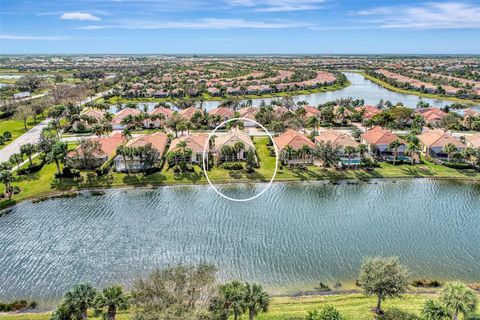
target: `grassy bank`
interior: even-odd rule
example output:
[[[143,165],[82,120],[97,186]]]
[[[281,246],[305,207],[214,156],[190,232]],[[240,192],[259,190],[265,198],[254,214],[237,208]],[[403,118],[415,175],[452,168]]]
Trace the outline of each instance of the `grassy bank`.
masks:
[[[212,96],[207,93],[203,94],[200,100],[207,101],[222,101],[230,99],[248,100],[249,99],[258,99],[277,98],[290,96],[305,95],[317,93],[327,92],[334,91],[350,86],[351,84],[348,80],[345,84],[341,85],[333,85],[314,89],[283,92],[267,94],[241,95],[220,97],[216,97]],[[133,102],[141,103],[142,102],[166,102],[173,103],[186,99],[178,98],[134,98],[112,97],[105,102],[115,104]],[[101,102],[105,101],[101,98],[96,101]]]
[[[86,189],[126,187],[178,185],[199,185],[208,183],[200,167],[195,166],[195,173],[188,173],[176,174],[166,166],[159,172],[150,175],[136,174],[112,173],[104,176],[98,177],[82,173],[82,178],[77,180],[69,179],[58,179],[54,177],[56,170],[55,164],[51,163],[45,165],[39,172],[17,177],[17,181],[12,184],[21,187],[22,192],[14,196],[11,201],[4,200],[0,201],[0,208],[4,208],[25,200],[45,197],[49,195]],[[325,169],[314,166],[309,166],[304,169],[297,168],[289,169],[285,167],[279,167],[274,181],[282,182],[357,179],[365,180],[379,178],[427,178],[473,180],[480,182],[480,172],[473,169],[455,169],[435,164],[426,160],[423,164],[412,166],[408,164],[400,165],[394,165],[387,163],[381,163],[379,167],[371,171],[363,170],[343,170]],[[254,173],[248,173],[244,170],[228,170],[218,167],[214,167],[208,172],[210,180],[215,183],[262,182],[268,182],[272,177],[275,166],[275,157],[270,155],[266,145],[268,137],[254,137],[260,168],[256,169]],[[0,192],[3,192],[4,185],[0,185]]]
[[[269,313],[258,316],[257,320],[296,320],[304,319],[309,311],[329,305],[336,307],[346,318],[346,320],[370,320],[374,318],[370,311],[371,307],[375,305],[375,299],[371,297],[366,297],[361,294],[339,294],[341,295],[321,296],[279,297],[273,297],[271,303]],[[384,309],[397,308],[418,314],[421,307],[425,300],[433,297],[433,294],[408,294],[401,298],[387,300],[384,304]],[[48,320],[50,317],[50,313],[40,313],[36,314],[28,314],[6,315],[1,318],[5,320]],[[122,312],[116,317],[120,320],[132,319],[130,312]],[[244,315],[241,320],[248,319]]]
[[[454,102],[462,103],[467,104],[480,104],[480,100],[461,99],[459,98],[435,94],[423,93],[417,92],[419,91],[411,90],[401,89],[387,83],[379,79],[369,75],[363,72],[358,72],[367,79],[391,91],[404,94],[415,95],[421,97],[429,98],[433,99],[446,100]]]

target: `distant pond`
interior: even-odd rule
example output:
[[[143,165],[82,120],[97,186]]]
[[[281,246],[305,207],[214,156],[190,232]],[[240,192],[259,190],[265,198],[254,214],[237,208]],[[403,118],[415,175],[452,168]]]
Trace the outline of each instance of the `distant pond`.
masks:
[[[411,268],[413,275],[418,278],[457,279],[465,281],[480,281],[480,184],[419,179],[415,180],[377,181],[356,184],[344,183],[337,185],[321,183],[276,184],[260,198],[247,203],[233,203],[217,196],[212,189],[203,186],[179,187],[164,187],[156,189],[107,190],[104,195],[94,196],[88,191],[75,198],[56,199],[35,204],[26,202],[16,206],[0,218],[0,301],[22,298],[39,300],[43,309],[51,307],[71,285],[86,281],[101,286],[118,283],[129,286],[136,277],[146,274],[155,268],[180,263],[212,262],[218,267],[220,280],[237,279],[261,282],[271,293],[278,294],[313,288],[319,282],[353,284],[363,257],[373,255],[394,255]],[[219,187],[243,199],[264,185]]]

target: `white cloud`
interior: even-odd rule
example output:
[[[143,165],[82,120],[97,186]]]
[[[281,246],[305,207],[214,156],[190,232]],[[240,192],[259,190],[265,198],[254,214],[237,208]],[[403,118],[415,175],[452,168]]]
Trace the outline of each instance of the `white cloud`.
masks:
[[[77,29],[89,30],[106,29],[236,29],[279,29],[305,27],[311,25],[304,23],[300,23],[288,21],[273,21],[269,22],[261,21],[253,21],[241,19],[219,19],[207,18],[202,20],[188,21],[152,22],[153,21],[124,21],[116,24],[104,25],[90,25],[78,27]]]
[[[88,21],[97,21],[101,20],[99,17],[95,16],[90,13],[84,12],[64,12],[60,17],[61,19],[66,20]]]
[[[0,34],[0,39],[3,40],[27,40],[50,41],[54,41],[65,40],[69,39],[68,37],[60,36],[44,36],[24,35],[20,35],[4,34]]]
[[[277,12],[300,11],[310,11],[319,9],[323,8],[319,5],[326,0],[227,0],[227,4],[228,3],[233,6],[239,6],[252,8],[256,11],[263,12]]]
[[[356,15],[365,16],[370,16],[377,19],[372,22],[382,28],[391,29],[463,29],[480,28],[480,6],[457,2],[435,3],[429,2],[414,6],[382,7],[359,11]]]

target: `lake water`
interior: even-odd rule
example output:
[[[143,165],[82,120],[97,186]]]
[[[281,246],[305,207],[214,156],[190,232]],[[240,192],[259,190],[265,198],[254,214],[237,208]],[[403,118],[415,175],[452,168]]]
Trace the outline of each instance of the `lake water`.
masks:
[[[376,105],[382,99],[391,101],[394,105],[398,102],[402,102],[404,106],[415,108],[419,101],[423,101],[428,102],[431,106],[442,107],[452,104],[452,101],[436,99],[423,98],[413,95],[409,95],[390,91],[356,73],[350,72],[344,72],[351,84],[350,86],[339,90],[328,92],[294,96],[293,99],[295,102],[302,101],[306,101],[311,105],[315,106],[328,101],[333,101],[337,99],[345,98],[364,99],[366,105]],[[218,101],[204,101],[204,107],[209,110],[216,108],[222,102]],[[267,98],[263,99],[252,99],[252,106],[258,107],[263,100],[268,104],[273,100],[279,98]],[[152,110],[157,103],[139,103],[140,106],[147,105],[148,110]],[[117,112],[116,106],[112,106],[110,112]],[[480,105],[474,106],[480,111]]]
[[[56,199],[34,204],[26,201],[0,217],[0,300],[31,298],[41,302],[42,307],[49,308],[72,284],[88,281],[100,286],[115,283],[130,285],[135,277],[146,274],[154,268],[179,263],[211,262],[218,266],[220,280],[237,279],[261,282],[272,294],[289,293],[302,289],[311,289],[320,281],[350,283],[355,281],[363,257],[371,255],[396,255],[411,268],[415,278],[457,279],[465,281],[480,281],[480,184],[449,182],[420,179],[337,185],[315,183],[275,184],[261,197],[251,202],[234,203],[219,197],[211,188],[200,186],[126,190],[106,190],[105,195],[93,196],[87,191],[75,198]],[[239,197],[246,197],[265,185],[220,187]]]

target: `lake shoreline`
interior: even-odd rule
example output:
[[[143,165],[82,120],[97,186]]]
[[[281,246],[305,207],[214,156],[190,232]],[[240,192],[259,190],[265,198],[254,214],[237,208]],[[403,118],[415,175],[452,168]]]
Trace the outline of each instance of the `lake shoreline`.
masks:
[[[132,185],[122,184],[104,187],[100,186],[94,186],[76,187],[68,191],[53,191],[36,195],[22,199],[18,201],[13,200],[9,202],[0,203],[0,218],[7,211],[20,204],[30,201],[36,203],[61,198],[73,198],[85,192],[89,192],[96,196],[101,195],[94,192],[103,192],[106,190],[130,190],[141,189],[146,190],[150,189],[152,190],[165,187],[180,187],[203,186],[209,185],[207,180],[194,183],[177,183],[173,182],[161,183],[141,183]],[[400,176],[390,177],[376,177],[361,179],[350,177],[344,177],[340,178],[334,177],[315,180],[304,180],[294,179],[274,180],[272,184],[291,184],[291,185],[303,183],[324,183],[324,185],[336,185],[344,182],[347,184],[373,184],[369,182],[382,181],[408,180],[407,181],[418,179],[427,180],[462,182],[469,182],[480,183],[480,178],[462,177],[444,177]],[[266,184],[269,182],[259,181],[254,182],[246,180],[238,181],[211,181],[216,185],[225,185],[223,186],[238,184]]]

